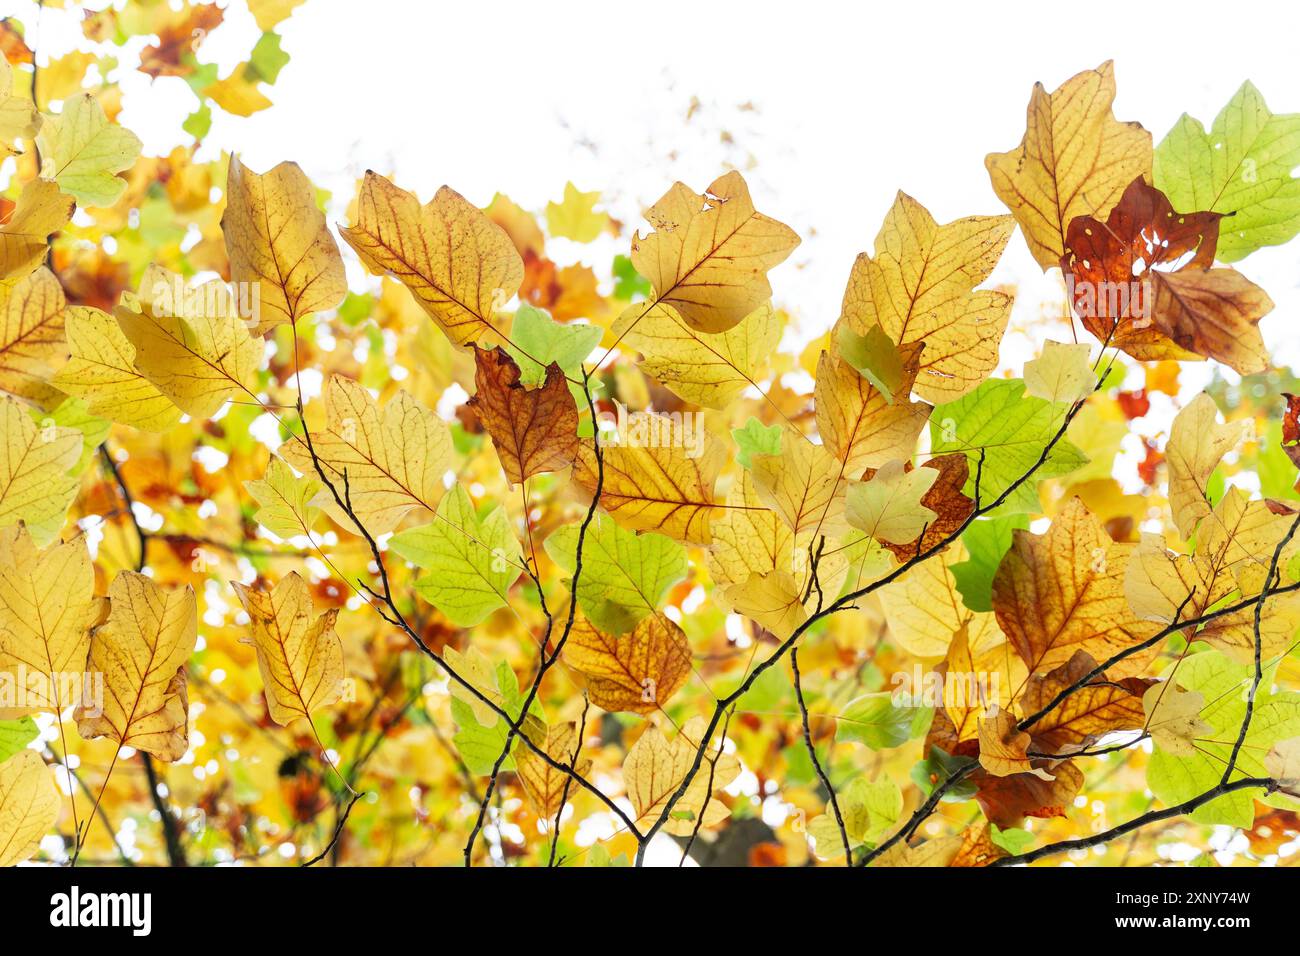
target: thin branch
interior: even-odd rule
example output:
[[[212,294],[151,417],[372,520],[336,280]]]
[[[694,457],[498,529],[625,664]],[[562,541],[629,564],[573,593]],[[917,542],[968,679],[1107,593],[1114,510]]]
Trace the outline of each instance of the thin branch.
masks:
[[[802,719],[803,735],[804,742],[814,768],[829,796],[829,802],[841,836],[845,857],[845,866],[852,866],[852,849],[834,786],[818,758],[810,730],[809,715],[802,689],[800,671],[798,661],[798,647],[791,650],[791,663],[793,671],[795,693]]]

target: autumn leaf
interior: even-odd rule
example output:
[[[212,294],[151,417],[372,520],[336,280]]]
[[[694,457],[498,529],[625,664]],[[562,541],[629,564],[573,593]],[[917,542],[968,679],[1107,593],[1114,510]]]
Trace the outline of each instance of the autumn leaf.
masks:
[[[922,533],[911,540],[895,543],[881,541],[881,546],[889,551],[901,562],[940,546],[962,527],[974,508],[974,501],[962,492],[969,479],[969,468],[966,456],[959,454],[950,454],[931,458],[919,467],[932,469],[939,474],[920,498],[920,506],[934,513],[935,517],[926,524]],[[874,469],[867,469],[862,476],[864,481],[870,480],[876,473]]]
[[[1094,678],[1049,711],[1030,728],[1034,749],[1064,755],[1084,750],[1108,733],[1143,729],[1144,725],[1143,695],[1149,683],[1137,677],[1114,681],[1103,674]],[[1059,694],[1085,678],[1095,669],[1097,662],[1084,651],[1077,651],[1068,662],[1048,672],[1030,675],[1018,705],[1025,714],[1037,714],[1047,709]]]
[[[581,192],[570,182],[565,185],[563,198],[560,203],[548,202],[545,211],[547,231],[551,236],[583,243],[593,242],[609,225],[609,216],[606,212],[595,213],[594,206],[600,199],[600,191]]]
[[[337,375],[331,378],[324,393],[328,424],[324,429],[312,428],[312,445],[317,459],[341,496],[346,491],[358,519],[376,534],[392,530],[413,507],[435,511],[445,489],[441,479],[452,460],[452,443],[447,424],[405,392],[399,390],[382,408],[362,385]],[[280,447],[280,456],[301,473],[316,476],[316,467],[305,441],[293,438]],[[352,521],[339,510],[331,497],[322,501],[326,511],[347,527]]]
[[[1003,560],[993,581],[992,602],[999,625],[1031,673],[1051,669],[1066,663],[1081,649],[1097,660],[1106,660],[1119,651],[1128,650],[1156,633],[1157,626],[1134,617],[1124,593],[1125,571],[1134,546],[1113,543],[1079,499],[1071,499],[1057,514],[1045,535],[1015,530],[1013,543]],[[1115,664],[1110,670],[1115,678],[1140,674],[1159,650],[1156,645]]]
[[[680,544],[665,536],[651,533],[636,534],[620,527],[608,516],[598,512],[593,516],[583,540],[582,573],[577,589],[578,600],[587,617],[599,628],[614,634],[625,634],[658,608],[668,587],[682,579],[687,573],[687,555]],[[545,540],[544,547],[548,554],[566,573],[573,575],[577,567],[579,524],[570,524],[557,529]]]
[[[676,310],[663,303],[648,303],[627,309],[611,328],[612,334],[629,348],[642,352],[641,370],[684,399],[707,408],[724,408],[748,387],[757,387],[779,343],[783,326],[783,317],[768,304],[761,305],[732,327],[721,333],[702,332],[691,327]]]
[[[866,843],[878,843],[897,823],[904,811],[904,797],[898,785],[888,778],[870,781],[863,777],[855,777],[838,795],[839,806],[851,849]],[[827,812],[809,822],[808,833],[815,840],[817,856],[828,859],[843,858],[844,853],[842,837],[832,808],[828,803]]]
[[[113,204],[127,188],[126,181],[114,175],[130,168],[140,155],[142,143],[131,131],[109,121],[101,104],[92,93],[80,93],[64,101],[61,113],[57,116],[46,116],[37,138],[42,160],[42,176],[55,181],[61,190],[73,196],[80,204],[88,206],[108,206]]]
[[[576,619],[564,649],[564,661],[582,675],[592,703],[606,711],[648,714],[664,707],[689,678],[692,672],[691,650],[684,631],[670,620],[658,614],[643,619],[631,632],[624,634],[605,633],[582,617]]]
[[[135,368],[180,409],[195,418],[209,418],[229,399],[240,393],[256,401],[256,379],[262,356],[262,342],[251,337],[231,289],[217,279],[188,290],[180,276],[152,264],[144,271],[137,294],[125,295],[114,313],[123,332],[135,350]]]
[[[654,821],[683,781],[700,748],[707,748],[700,772],[693,777],[663,827],[664,832],[677,836],[688,836],[693,832],[715,826],[730,814],[729,809],[714,797],[714,793],[731,783],[740,771],[740,764],[734,755],[718,752],[718,745],[702,738],[707,725],[705,719],[697,717],[686,722],[670,742],[654,723],[648,726],[630,749],[623,766],[624,783],[635,812],[635,821]]]
[[[921,499],[938,477],[937,471],[930,469],[914,469],[906,471],[901,460],[893,460],[880,467],[868,481],[851,483],[846,494],[846,516],[849,524],[862,530],[877,540],[896,544],[915,540],[938,515],[921,504]]]
[[[57,185],[49,180],[34,179],[24,185],[12,212],[0,222],[0,278],[8,279],[20,277],[31,271],[46,255],[48,238],[69,222],[75,208],[75,201],[69,196],[62,193]]]
[[[148,431],[161,432],[173,427],[180,419],[182,412],[158,387],[137,369],[135,348],[113,316],[91,307],[72,306],[64,314],[65,333],[71,356],[51,381],[56,388],[85,400],[89,412],[119,423]]]
[[[924,659],[944,658],[955,635],[964,632],[972,647],[983,648],[1002,642],[1003,636],[992,614],[976,614],[966,607],[957,592],[956,581],[949,567],[942,561],[933,560],[920,563],[880,590],[881,602],[888,618],[891,635],[907,652]],[[957,545],[957,558],[963,556],[963,549]]]
[[[979,720],[979,763],[988,773],[998,777],[1007,777],[1015,775],[1033,775],[1045,781],[1054,779],[1054,775],[1042,767],[1033,767],[1027,751],[1032,739],[1029,734],[1018,730],[1015,715],[994,706],[990,715]]]
[[[428,572],[415,580],[416,591],[458,626],[471,627],[480,623],[491,613],[509,602],[508,592],[524,568],[522,552],[504,508],[498,506],[483,518],[479,517],[469,496],[462,485],[456,483],[439,503],[435,522],[400,532],[391,539],[389,546],[393,551]]]
[[[516,771],[525,791],[539,816],[553,818],[562,811],[566,795],[574,792],[576,788],[568,774],[555,768],[521,744],[515,754]],[[542,748],[557,762],[572,766],[576,773],[586,776],[590,771],[592,760],[578,757],[581,744],[573,721],[549,726]]]
[[[294,323],[303,316],[333,308],[341,302],[347,291],[342,260],[316,201],[312,185],[296,164],[285,162],[260,175],[245,168],[236,155],[231,157],[226,189],[227,201],[221,224],[230,260],[231,279],[236,285],[257,286],[260,315],[255,316],[254,334],[265,334],[279,324]]]
[[[9,867],[25,861],[35,853],[44,837],[57,821],[61,806],[61,798],[52,774],[35,751],[25,750],[0,764],[0,867]]]
[[[70,474],[82,454],[83,437],[77,430],[56,425],[46,429],[37,425],[17,401],[4,396],[0,404],[0,507],[0,528],[6,528],[24,521],[38,544],[48,543],[56,537],[69,506],[77,492],[79,480]]]
[[[520,483],[539,473],[560,470],[571,465],[578,451],[578,410],[558,363],[549,365],[542,387],[529,389],[520,384],[520,368],[505,350],[499,347],[490,351],[476,346],[474,350],[476,365],[476,392],[467,403],[477,414],[490,435],[509,481],[513,484]]]
[[[1104,224],[1093,216],[1081,216],[1070,222],[1060,268],[1072,279],[1072,305],[1084,325],[1100,339],[1141,360],[1204,357],[1216,359],[1244,375],[1265,370],[1268,357],[1257,324],[1274,306],[1265,292],[1231,268],[1212,268],[1221,214],[1208,212],[1175,212],[1167,197],[1138,178],[1130,184]],[[1183,264],[1172,270],[1156,268],[1178,262]]]
[[[1153,685],[1145,691],[1142,701],[1146,716],[1145,727],[1159,748],[1167,753],[1178,756],[1193,756],[1196,752],[1196,740],[1213,730],[1199,716],[1206,703],[1203,695],[1196,691],[1183,691],[1169,680]]]
[[[1216,404],[1208,393],[1200,393],[1174,417],[1165,453],[1168,470],[1168,497],[1175,525],[1184,538],[1190,538],[1199,522],[1212,511],[1205,489],[1207,481],[1226,453],[1236,447],[1244,436],[1244,423],[1218,424]]]
[[[654,303],[670,306],[696,331],[715,334],[728,331],[772,296],[766,273],[786,259],[800,241],[789,227],[756,211],[742,175],[733,171],[714,181],[703,196],[678,182],[646,212],[646,218],[655,231],[644,237],[633,234],[631,260],[637,271],[652,283]]]
[[[1073,404],[1086,398],[1095,390],[1097,378],[1089,363],[1090,347],[1086,344],[1066,344],[1049,341],[1044,343],[1042,356],[1026,363],[1024,370],[1024,379],[1027,395],[1055,403]]]
[[[520,725],[523,736],[538,746],[543,746],[548,732],[539,701],[535,700],[529,711],[520,718],[524,698],[515,675],[507,661],[500,661],[494,666],[479,650],[472,648],[463,654],[447,646],[442,653],[444,661],[496,707],[505,711]],[[492,772],[509,736],[509,724],[494,710],[459,685],[455,683],[451,689],[452,697],[451,710],[458,729],[452,741],[469,768],[473,773],[486,774]],[[503,770],[515,770],[514,758],[508,756],[501,766]]]
[[[814,444],[800,433],[788,429],[782,434],[780,454],[753,456],[751,470],[754,488],[761,502],[773,510],[797,536],[821,534],[836,536],[849,529],[844,514],[845,494],[848,484],[842,476],[842,466],[823,445]]]
[[[581,388],[582,364],[600,341],[602,329],[595,325],[556,322],[544,311],[522,303],[515,314],[511,335],[513,343],[505,348],[520,368],[520,383],[528,388],[544,384],[548,367],[554,363],[570,378],[570,389],[576,401],[585,405],[585,396]]]
[[[1049,95],[1041,83],[1035,84],[1027,111],[1027,129],[1019,147],[1006,153],[990,153],[985,161],[995,192],[1014,215],[1035,258],[1044,271],[1058,264],[1067,247],[1066,232],[1076,217],[1104,215],[1119,199],[1125,188],[1138,176],[1150,175],[1152,164],[1152,136],[1138,123],[1116,121],[1111,109],[1116,93],[1113,65],[1109,60],[1096,69],[1078,73]]]
[[[42,405],[56,405],[61,394],[48,383],[67,353],[65,326],[66,302],[62,288],[53,273],[42,266],[12,285],[0,285],[0,389]]]
[[[682,428],[666,417],[644,412],[651,435],[670,436],[667,442],[603,445],[603,474],[600,505],[613,519],[634,530],[653,530],[680,541],[706,545],[712,541],[711,525],[714,518],[724,507],[714,503],[714,486],[724,462],[724,448],[707,434],[700,433],[700,446],[687,448]],[[595,494],[599,471],[592,441],[581,440],[572,478],[589,494]]]
[[[0,56],[0,159],[23,152],[14,145],[19,140],[30,142],[40,125],[41,116],[30,98],[13,94],[13,71],[9,62],[4,56]]]
[[[814,397],[818,428],[825,446],[841,464],[841,476],[859,478],[865,468],[879,468],[891,460],[910,458],[916,447],[917,439],[927,422],[931,406],[912,402],[906,397],[916,373],[916,349],[909,349],[909,358],[899,383],[900,396],[896,399],[881,391],[848,362],[824,352],[818,362]]]
[[[1231,216],[1219,238],[1218,255],[1223,262],[1234,262],[1264,246],[1285,243],[1300,231],[1300,182],[1291,174],[1300,161],[1300,114],[1274,114],[1267,108],[1261,92],[1247,80],[1217,115],[1208,133],[1199,121],[1184,113],[1155,150],[1153,168],[1154,183],[1179,208],[1205,210]]]
[[[108,590],[111,608],[106,622],[92,636],[87,669],[103,675],[103,708],[78,707],[76,713],[77,729],[84,739],[106,736],[118,744],[144,751],[164,761],[175,761],[184,756],[189,747],[188,700],[185,665],[197,641],[197,611],[194,591],[190,587],[166,588],[144,575],[128,571],[119,573]]]
[[[85,543],[79,540],[38,549],[24,525],[0,530],[0,675],[7,677],[10,688],[21,686],[26,690],[22,703],[15,708],[3,708],[13,716],[42,712],[57,713],[81,700],[66,700],[65,675],[85,673],[92,631],[107,608],[93,596],[94,574]]]
[[[392,274],[410,290],[419,304],[456,346],[479,344],[490,348],[508,344],[508,322],[495,314],[517,292],[523,277],[523,262],[505,232],[458,193],[445,186],[422,208],[415,196],[373,172],[367,171],[357,202],[356,222],[350,227],[340,227],[340,233],[374,275]]]
[[[313,619],[311,597],[306,581],[296,572],[289,572],[271,591],[230,582],[250,620],[252,638],[246,641],[255,647],[271,719],[284,727],[299,719],[310,721],[312,712],[337,701],[342,696],[344,671],[342,642],[333,627],[339,610],[332,607]]]
[[[1028,817],[1049,819],[1063,817],[1084,785],[1084,775],[1072,762],[1064,761],[1051,766],[1052,779],[1046,779],[1034,774],[1023,773],[1000,777],[979,770],[970,776],[977,788],[976,799],[984,815],[991,823],[1004,828],[1018,827]]]
[[[908,347],[922,344],[914,390],[930,402],[951,401],[967,394],[987,378],[997,363],[998,349],[1009,315],[1013,297],[998,291],[974,289],[990,275],[1011,235],[1013,224],[1010,216],[972,216],[940,226],[920,203],[900,191],[876,238],[874,258],[864,253],[857,257],[844,295],[838,326],[868,337],[873,326],[879,326],[906,356]]]
[[[310,474],[298,478],[281,458],[271,456],[264,479],[244,481],[244,487],[261,507],[256,516],[259,523],[284,540],[302,535],[310,537],[312,527],[320,510],[311,503],[324,486]]]

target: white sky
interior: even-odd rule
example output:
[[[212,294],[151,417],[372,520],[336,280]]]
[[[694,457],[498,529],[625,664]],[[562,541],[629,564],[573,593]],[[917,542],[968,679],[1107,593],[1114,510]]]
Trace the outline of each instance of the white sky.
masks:
[[[498,190],[538,211],[572,179],[582,190],[602,189],[613,213],[635,228],[641,210],[678,178],[701,191],[731,163],[745,168],[758,208],[793,225],[805,242],[773,276],[776,300],[799,316],[807,339],[833,322],[853,257],[868,249],[897,188],[913,194],[940,220],[1005,211],[993,193],[983,164],[984,154],[1017,146],[1024,129],[1026,104],[1035,79],[1053,88],[1074,73],[1113,57],[1119,85],[1116,116],[1142,122],[1159,140],[1184,110],[1208,123],[1246,77],[1256,82],[1275,112],[1300,112],[1299,4],[1293,2],[1144,4],[952,3],[855,4],[746,2],[558,3],[309,0],[278,28],[292,60],[268,92],[276,107],[243,120],[218,111],[204,153],[235,148],[258,171],[293,158],[317,184],[335,191],[339,220],[358,176],[370,166],[427,198],[444,182],[484,206]],[[182,80],[125,72],[126,108],[120,118],[154,153],[169,150],[195,101]],[[1300,353],[1292,329],[1300,299],[1300,242],[1255,253],[1239,268],[1265,287],[1279,306],[1262,326],[1271,349],[1293,361]],[[1017,233],[993,278],[1022,284],[1014,319],[1031,319],[1059,287],[1036,267]],[[203,58],[230,68],[249,51],[259,32],[240,0],[229,0],[227,19],[202,48]],[[42,51],[80,43],[79,13],[45,10],[38,35],[33,2],[8,0]],[[618,245],[571,252],[604,271]],[[694,120],[685,121],[692,96],[702,103]],[[1045,331],[1058,339],[1069,335],[1063,325]]]

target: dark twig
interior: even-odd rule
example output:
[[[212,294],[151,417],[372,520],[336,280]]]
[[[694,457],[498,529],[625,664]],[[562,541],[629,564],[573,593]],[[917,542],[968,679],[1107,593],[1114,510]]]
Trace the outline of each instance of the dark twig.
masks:
[[[793,673],[796,698],[801,713],[804,742],[814,768],[829,797],[829,802],[840,833],[845,854],[845,866],[852,866],[852,849],[834,786],[816,754],[816,749],[811,735],[809,715],[802,689],[800,668],[798,662],[798,648],[793,648],[790,657]]]

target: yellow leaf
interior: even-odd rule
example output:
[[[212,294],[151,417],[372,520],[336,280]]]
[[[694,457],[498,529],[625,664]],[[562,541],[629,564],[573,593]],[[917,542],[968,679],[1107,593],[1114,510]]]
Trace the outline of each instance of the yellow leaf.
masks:
[[[1269,776],[1278,781],[1284,789],[1294,794],[1300,787],[1300,737],[1295,737],[1275,743],[1267,753],[1264,761],[1265,769]]]
[[[38,265],[46,256],[48,237],[68,223],[75,208],[75,200],[61,192],[56,184],[49,180],[37,179],[26,183],[9,218],[0,225],[0,279],[12,279],[26,274]]]
[[[84,400],[90,413],[126,425],[153,432],[165,431],[178,423],[182,413],[159,388],[137,370],[135,349],[115,318],[97,309],[84,306],[73,306],[65,312],[65,330],[71,357],[51,381],[56,388]]]
[[[41,267],[12,285],[0,285],[0,389],[47,407],[57,404],[61,394],[48,383],[56,367],[66,354],[65,319],[66,300],[60,283],[48,269]]]
[[[254,71],[250,73],[250,63],[241,61],[228,76],[209,85],[202,92],[227,112],[237,116],[246,117],[272,106],[272,101],[259,90],[260,75]]]
[[[420,305],[455,345],[483,344],[489,348],[511,344],[508,338],[509,317],[495,314],[517,293],[524,276],[523,262],[505,232],[458,193],[445,186],[422,208],[415,196],[368,170],[358,197],[356,223],[339,231],[373,274],[391,273],[411,291]]]
[[[515,757],[517,774],[538,815],[549,820],[561,812],[566,796],[571,796],[579,789],[568,774],[555,768],[524,745],[519,745]],[[572,721],[548,727],[543,750],[557,762],[572,766],[577,774],[585,776],[591,770],[591,759],[577,757],[582,743],[577,737],[576,726]]]
[[[814,444],[796,430],[787,429],[783,432],[780,455],[753,455],[752,475],[755,490],[760,500],[775,512],[799,536],[819,533],[832,538],[848,530],[844,518],[844,502],[846,483],[840,476],[840,463],[821,445]]]
[[[1199,522],[1212,511],[1205,489],[1208,479],[1226,453],[1236,447],[1249,423],[1242,422],[1219,425],[1217,421],[1218,409],[1210,395],[1204,392],[1198,395],[1175,416],[1166,447],[1165,456],[1168,469],[1168,497],[1174,522],[1184,539],[1190,538]]]
[[[300,478],[295,476],[287,464],[274,455],[269,462],[264,480],[244,481],[244,486],[261,507],[256,516],[260,523],[279,537],[287,539],[301,535],[310,537],[311,527],[320,511],[311,503],[324,486],[316,477],[314,471]]]
[[[711,522],[721,507],[714,502],[714,487],[725,457],[723,446],[711,436],[700,434],[701,446],[688,448],[680,440],[622,445],[611,444],[602,446],[603,478],[600,506],[622,526],[640,531],[654,531],[685,542],[708,545],[712,539]],[[582,440],[573,474],[576,484],[594,495],[598,476],[596,456],[590,440]],[[670,418],[643,412],[652,434],[662,437],[675,434]]]
[[[127,571],[118,574],[109,589],[110,610],[107,621],[92,636],[88,671],[103,674],[103,701],[100,713],[83,705],[76,710],[77,730],[86,739],[102,736],[170,762],[181,758],[188,750],[188,701],[185,665],[197,642],[197,607],[192,588],[165,588],[143,574]]]
[[[681,837],[715,825],[730,815],[728,808],[712,796],[714,792],[727,786],[739,774],[740,764],[735,755],[724,753],[719,756],[717,743],[701,740],[707,723],[703,717],[693,717],[670,742],[656,725],[649,725],[629,751],[623,766],[624,784],[636,814],[635,822],[648,824],[656,819],[683,781],[701,745],[708,748],[699,769],[662,828],[668,834]]]
[[[114,313],[124,334],[135,349],[135,368],[182,410],[198,420],[212,417],[231,397],[241,393],[256,402],[257,370],[262,360],[262,341],[251,337],[231,289],[217,279],[188,290],[179,276],[155,265],[145,269],[137,295],[125,295]]]
[[[943,558],[923,561],[878,592],[893,637],[906,651],[922,659],[944,658],[955,635],[965,628],[971,646],[978,650],[1000,643],[1004,639],[993,614],[977,614],[965,606],[949,566],[968,558],[964,546],[959,543]]]
[[[1143,695],[1143,707],[1147,715],[1146,728],[1160,749],[1175,756],[1194,756],[1197,752],[1195,741],[1214,729],[1199,718],[1206,703],[1202,694],[1196,691],[1184,691],[1169,681],[1154,684]]]
[[[939,475],[935,469],[917,468],[905,472],[903,461],[895,459],[882,465],[868,481],[850,483],[846,496],[846,514],[849,524],[864,531],[869,536],[879,541],[900,544],[914,540],[937,518],[937,513],[920,503]]]
[[[93,596],[94,574],[84,538],[38,550],[24,525],[0,530],[0,673],[11,688],[22,687],[26,695],[10,709],[12,716],[42,712],[57,713],[81,700],[81,675],[85,673],[92,629],[104,609],[103,602]],[[75,687],[65,683],[66,675],[77,675]]]
[[[230,582],[251,620],[252,637],[264,686],[270,716],[278,724],[286,726],[298,719],[310,720],[311,712],[333,703],[342,696],[344,671],[342,642],[333,629],[338,610],[332,607],[312,620],[312,602],[307,584],[297,572],[290,572],[270,592]]]
[[[0,55],[0,159],[22,152],[13,145],[20,139],[30,142],[39,127],[41,118],[32,100],[25,96],[13,95],[13,72],[8,60]]]
[[[38,754],[30,750],[23,750],[0,765],[0,867],[9,867],[25,861],[35,853],[46,833],[54,826],[60,811],[61,799],[52,774]]]
[[[787,226],[756,211],[743,177],[735,170],[717,179],[703,196],[677,182],[645,215],[656,231],[644,237],[633,235],[631,258],[635,269],[652,284],[655,301],[672,306],[693,329],[711,334],[727,331],[772,297],[767,272],[786,259],[800,241],[797,235]]]
[[[1013,531],[1013,544],[999,566],[993,582],[992,603],[999,625],[1032,674],[1064,664],[1080,649],[1100,662],[1151,637],[1159,628],[1153,623],[1139,620],[1130,609],[1124,591],[1125,573],[1134,545],[1114,544],[1080,500],[1074,497],[1057,513],[1047,534],[1037,535],[1021,530]],[[1138,676],[1161,648],[1154,646],[1130,656],[1107,670],[1114,678]]]
[[[25,521],[38,543],[45,543],[56,537],[66,512],[77,492],[78,480],[69,473],[82,455],[83,435],[76,429],[53,425],[40,427],[16,400],[4,396],[0,401],[0,483],[0,529]]]
[[[347,294],[342,258],[316,203],[313,186],[296,164],[284,161],[265,174],[253,173],[234,156],[230,158],[226,195],[227,203],[221,222],[229,257],[232,282],[258,288],[261,314],[256,318],[255,334],[264,334],[281,323],[294,323],[302,316],[336,307]]]
[[[1024,369],[1026,394],[1049,401],[1072,404],[1085,398],[1093,392],[1098,379],[1089,362],[1091,348],[1087,343],[1071,344],[1046,341],[1041,356],[1026,363]]]
[[[1111,110],[1116,91],[1112,61],[1107,61],[1095,70],[1082,71],[1049,95],[1040,82],[1035,84],[1027,111],[1027,129],[1020,146],[1006,153],[990,153],[985,160],[996,194],[1014,214],[1035,259],[1045,271],[1058,265],[1065,252],[1065,234],[1072,220],[1081,215],[1105,216],[1129,184],[1139,176],[1151,177],[1153,153],[1151,135],[1137,123],[1116,121]]]
[[[305,0],[249,0],[248,4],[249,10],[252,14],[259,29],[265,33],[271,31],[291,14]]]
[[[1033,775],[1044,780],[1053,780],[1054,776],[1042,768],[1033,768],[1027,753],[1031,740],[1030,734],[1016,730],[1017,720],[1011,713],[994,706],[992,715],[979,720],[979,763],[986,771],[994,776],[1003,777],[1024,773]]]
[[[729,330],[716,334],[701,332],[690,327],[673,308],[665,304],[641,303],[624,311],[611,330],[613,336],[643,354],[641,370],[687,401],[710,408],[724,408],[747,387],[757,387],[772,356],[776,354],[782,331],[782,317],[767,304],[762,305]]]
[[[564,649],[564,661],[586,678],[586,686],[592,703],[608,711],[647,714],[663,707],[685,683],[692,671],[691,650],[685,634],[676,624],[661,615],[656,614],[646,618],[631,632],[619,635],[602,632],[583,617],[576,619]]]
[[[590,243],[601,234],[609,223],[608,213],[594,211],[594,207],[600,198],[600,191],[579,192],[571,181],[565,187],[562,203],[548,202],[546,209],[547,230],[551,236],[568,239],[581,243]]]
[[[992,272],[1014,227],[1010,216],[971,216],[940,226],[920,203],[900,191],[876,238],[874,259],[863,252],[855,261],[842,303],[840,321],[863,337],[878,324],[900,349],[924,343],[914,387],[916,392],[930,402],[948,402],[961,397],[983,382],[997,364],[999,345],[1011,311],[1012,297],[996,290],[973,291]]]
[[[358,518],[374,535],[391,531],[411,508],[419,507],[434,511],[445,490],[443,475],[452,464],[452,440],[447,424],[405,392],[400,390],[382,409],[362,385],[340,376],[331,377],[324,396],[329,426],[311,431],[314,449],[328,477],[341,497],[347,492]],[[280,447],[280,455],[299,472],[311,476],[318,475],[305,441],[295,437]],[[347,527],[351,524],[328,491],[319,496],[328,512]]]
[[[905,376],[899,400],[893,400],[879,391],[849,363],[829,353],[823,353],[818,363],[815,391],[815,405],[818,428],[825,446],[842,464],[842,474],[852,478],[859,478],[865,469],[879,467],[894,459],[909,459],[915,451],[918,436],[927,423],[931,406],[906,399],[915,373],[915,364]]]
[[[725,600],[740,614],[756,622],[782,640],[789,638],[809,616],[804,599],[804,587],[790,572],[773,571],[765,574],[751,574],[746,580],[725,588]]]

